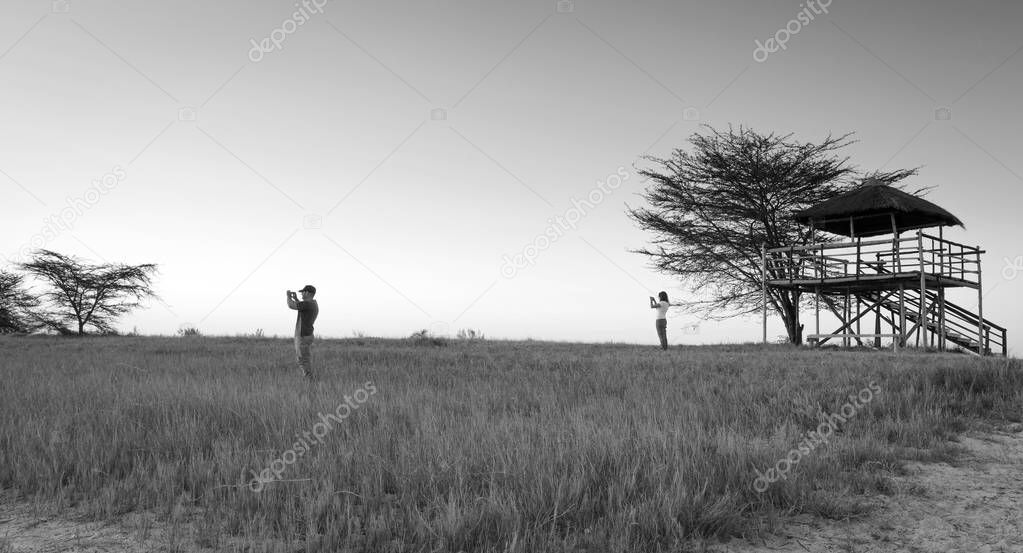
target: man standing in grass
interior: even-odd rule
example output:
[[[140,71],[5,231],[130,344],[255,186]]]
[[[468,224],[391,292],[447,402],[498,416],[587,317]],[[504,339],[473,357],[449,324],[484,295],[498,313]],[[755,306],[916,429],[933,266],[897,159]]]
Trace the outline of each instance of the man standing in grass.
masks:
[[[307,285],[299,291],[303,298],[299,301],[295,292],[287,290],[287,304],[289,308],[298,311],[295,329],[295,346],[298,364],[305,378],[313,380],[311,365],[311,348],[313,341],[314,323],[318,315],[318,305],[314,297],[316,293],[315,286]]]

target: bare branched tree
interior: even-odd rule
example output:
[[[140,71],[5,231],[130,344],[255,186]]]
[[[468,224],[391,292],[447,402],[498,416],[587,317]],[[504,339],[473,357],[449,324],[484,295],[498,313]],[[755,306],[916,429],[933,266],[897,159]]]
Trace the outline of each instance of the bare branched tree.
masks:
[[[12,333],[29,332],[39,327],[38,322],[33,318],[39,306],[39,300],[26,290],[23,275],[5,271],[0,271],[0,333]]]
[[[152,288],[152,278],[157,272],[157,265],[91,264],[48,250],[38,250],[30,261],[20,264],[20,268],[45,283],[47,290],[40,296],[48,305],[48,310],[38,316],[41,323],[60,332],[75,332],[79,335],[84,335],[89,327],[101,333],[114,332],[113,325],[118,318],[141,306],[144,299],[157,297]]]
[[[654,166],[638,172],[652,183],[643,196],[650,206],[629,210],[629,215],[653,236],[651,247],[634,251],[649,257],[653,267],[663,273],[679,276],[692,292],[708,298],[686,304],[707,319],[721,319],[755,313],[762,308],[761,248],[796,246],[831,240],[830,236],[798,224],[791,217],[796,212],[850,189],[859,175],[846,156],[837,153],[852,143],[849,134],[837,137],[827,136],[818,144],[794,141],[792,135],[762,134],[743,127],[719,131],[706,126],[707,132],[690,137],[691,151],[676,149],[668,159],[645,157]],[[798,291],[771,289],[768,296],[769,308],[783,319],[791,343],[802,343],[799,316],[801,295]],[[915,173],[914,169],[871,174],[879,180],[892,183]]]

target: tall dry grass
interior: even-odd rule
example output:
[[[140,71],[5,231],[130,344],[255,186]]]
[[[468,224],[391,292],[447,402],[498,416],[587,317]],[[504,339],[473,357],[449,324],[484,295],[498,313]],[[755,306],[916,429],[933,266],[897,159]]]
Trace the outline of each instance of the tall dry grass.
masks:
[[[951,459],[956,451],[945,441],[967,428],[991,420],[1019,420],[1023,383],[1020,361],[931,354],[806,350],[782,346],[675,348],[665,353],[653,347],[522,342],[463,341],[437,347],[374,339],[318,341],[313,354],[321,381],[309,386],[294,368],[290,341],[252,338],[91,338],[21,337],[0,340],[0,485],[30,500],[78,508],[99,519],[145,511],[184,527],[191,545],[219,549],[243,542],[258,549],[384,551],[678,551],[697,538],[756,534],[793,512],[843,518],[864,511],[866,495],[891,492],[891,479],[903,459]],[[882,391],[825,444],[762,494],[751,488],[756,472],[775,464],[820,422],[820,412],[832,413],[873,379]],[[306,431],[368,380],[379,391],[283,473],[283,479],[254,494],[244,483],[290,447]]]

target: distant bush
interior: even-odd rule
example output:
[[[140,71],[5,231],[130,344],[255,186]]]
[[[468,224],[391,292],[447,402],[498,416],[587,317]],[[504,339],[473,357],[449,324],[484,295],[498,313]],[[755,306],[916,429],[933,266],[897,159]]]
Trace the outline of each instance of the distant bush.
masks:
[[[247,332],[235,334],[235,337],[239,338],[254,339],[261,339],[266,337],[262,328],[258,328],[253,332]],[[193,332],[194,330],[195,334],[188,334],[191,335],[201,335],[197,329],[188,329]],[[181,330],[179,330],[179,334],[183,335],[185,334],[181,334]]]
[[[420,346],[427,346],[440,347],[448,345],[448,340],[445,338],[433,335],[428,329],[423,329],[412,334],[409,338],[413,345]]]
[[[177,330],[177,335],[183,337],[199,337],[203,335],[197,328],[193,327],[184,327]]]
[[[473,329],[460,329],[456,335],[457,339],[462,340],[468,341],[485,340],[485,335],[481,331]]]

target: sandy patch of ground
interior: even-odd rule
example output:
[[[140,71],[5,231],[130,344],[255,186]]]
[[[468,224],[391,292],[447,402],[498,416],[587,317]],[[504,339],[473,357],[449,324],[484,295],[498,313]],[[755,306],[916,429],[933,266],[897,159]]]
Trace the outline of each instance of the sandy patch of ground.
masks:
[[[796,517],[783,531],[756,544],[741,540],[708,548],[715,553],[829,553],[836,552],[933,553],[1023,553],[1023,435],[1018,424],[1008,431],[991,434],[973,434],[962,437],[959,443],[968,453],[953,466],[943,463],[933,464],[907,463],[908,475],[895,478],[897,493],[891,497],[878,496],[876,509],[860,520],[832,521],[809,517]]]
[[[896,495],[875,497],[878,507],[863,519],[843,521],[824,520],[807,516],[796,517],[778,534],[766,537],[757,544],[742,539],[710,547],[708,551],[715,553],[833,553],[844,552],[925,553],[1023,553],[1023,428],[1017,425],[1009,431],[990,434],[973,434],[962,437],[960,443],[968,452],[956,465],[907,463],[907,476],[896,477]],[[0,553],[35,553],[64,552],[87,553],[179,551],[203,551],[187,530],[177,530],[155,522],[151,516],[135,514],[104,522],[87,522],[36,511],[5,496],[0,498]]]
[[[34,509],[23,502],[13,503],[8,495],[0,498],[0,553],[49,553],[54,552],[97,553],[130,552],[205,551],[197,545],[196,538],[184,524],[176,526],[157,521],[155,515],[134,513],[111,520],[99,522],[89,522],[65,513],[55,513],[49,509]]]

